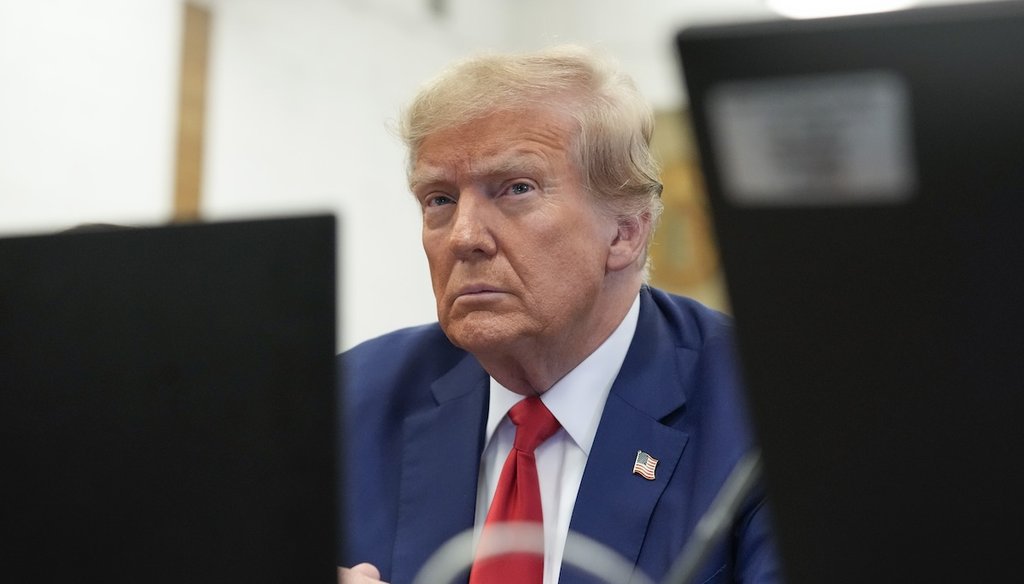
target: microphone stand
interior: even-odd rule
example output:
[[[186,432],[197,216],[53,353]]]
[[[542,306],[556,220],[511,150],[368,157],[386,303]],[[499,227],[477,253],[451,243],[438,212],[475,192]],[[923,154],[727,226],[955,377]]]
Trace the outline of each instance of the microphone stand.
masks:
[[[700,519],[691,536],[669,571],[664,581],[665,584],[691,584],[710,553],[720,541],[732,524],[739,507],[755,485],[760,477],[762,465],[759,450],[755,449],[745,454],[736,464],[717,494],[708,509]]]

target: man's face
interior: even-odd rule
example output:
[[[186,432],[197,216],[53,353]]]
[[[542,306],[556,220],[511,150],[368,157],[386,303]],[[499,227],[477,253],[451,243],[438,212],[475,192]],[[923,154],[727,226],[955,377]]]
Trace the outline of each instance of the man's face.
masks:
[[[604,287],[609,248],[617,233],[617,221],[600,212],[582,186],[580,171],[574,165],[569,149],[574,126],[568,115],[542,108],[525,111],[500,111],[480,119],[430,135],[421,145],[412,172],[412,191],[423,207],[423,244],[429,262],[439,321],[451,341],[471,352],[515,355],[517,350],[588,341],[596,322],[605,317],[595,309]]]

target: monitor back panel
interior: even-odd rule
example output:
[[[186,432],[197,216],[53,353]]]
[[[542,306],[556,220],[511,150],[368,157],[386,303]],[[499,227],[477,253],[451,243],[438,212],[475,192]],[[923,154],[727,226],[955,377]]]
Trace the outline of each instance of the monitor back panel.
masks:
[[[335,582],[335,408],[333,360],[335,345],[335,225],[332,217],[296,218],[60,234],[0,239],[0,449],[3,468],[0,484],[0,530],[5,572],[33,582]]]
[[[1018,2],[850,18],[713,27],[682,31],[678,43],[757,430],[763,447],[767,482],[789,583],[1000,581],[1018,545],[1015,526],[1024,521],[1024,473],[1018,472],[1024,444],[1024,311],[1024,74],[1024,11]]]

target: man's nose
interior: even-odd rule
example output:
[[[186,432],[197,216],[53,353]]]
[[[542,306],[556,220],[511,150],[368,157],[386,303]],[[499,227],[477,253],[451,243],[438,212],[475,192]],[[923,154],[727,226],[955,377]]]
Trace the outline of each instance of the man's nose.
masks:
[[[493,232],[493,210],[486,196],[478,193],[469,192],[461,194],[456,206],[454,218],[450,235],[450,243],[452,251],[461,259],[469,259],[477,255],[490,256],[496,252],[496,245]]]

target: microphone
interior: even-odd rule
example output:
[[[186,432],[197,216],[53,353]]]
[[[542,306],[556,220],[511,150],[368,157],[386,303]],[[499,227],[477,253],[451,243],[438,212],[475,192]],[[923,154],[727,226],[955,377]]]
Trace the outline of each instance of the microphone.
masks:
[[[689,539],[664,579],[664,584],[691,584],[709,555],[732,525],[740,506],[760,478],[762,464],[759,450],[755,448],[744,455],[736,464],[719,490],[708,509],[700,519]]]

